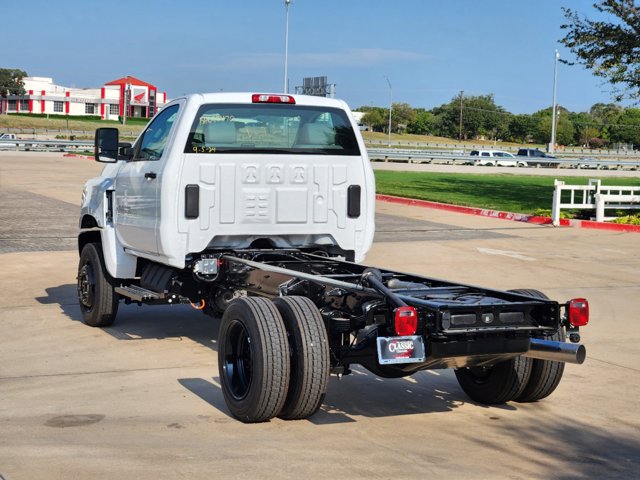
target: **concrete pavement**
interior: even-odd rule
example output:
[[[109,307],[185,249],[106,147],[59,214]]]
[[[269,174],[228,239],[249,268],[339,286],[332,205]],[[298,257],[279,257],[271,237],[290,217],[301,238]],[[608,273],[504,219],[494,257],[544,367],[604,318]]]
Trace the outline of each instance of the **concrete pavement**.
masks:
[[[446,279],[497,288],[538,288],[559,301],[585,295],[591,302],[591,324],[582,330],[588,358],[584,366],[568,365],[559,389],[542,402],[489,407],[474,404],[462,393],[451,370],[421,372],[407,379],[383,380],[358,367],[352,377],[332,378],[322,410],[309,420],[288,422],[277,419],[259,425],[244,425],[230,417],[218,386],[216,342],[219,322],[187,307],[122,307],[114,327],[94,329],[82,324],[74,293],[78,255],[73,246],[82,183],[102,168],[90,160],[42,154],[0,152],[0,253],[0,376],[0,478],[14,479],[303,478],[510,478],[514,479],[633,478],[640,469],[640,333],[636,303],[640,295],[640,235],[547,227],[383,203],[378,204],[378,234],[366,263]]]

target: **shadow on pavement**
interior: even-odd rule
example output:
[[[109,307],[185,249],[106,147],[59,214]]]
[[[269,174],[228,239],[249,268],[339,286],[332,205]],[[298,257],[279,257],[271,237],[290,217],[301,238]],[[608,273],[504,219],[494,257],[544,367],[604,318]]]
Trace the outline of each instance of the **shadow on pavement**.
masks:
[[[230,416],[224,400],[223,394],[218,382],[214,378],[210,381],[200,378],[182,378],[177,380],[182,386],[221,412],[229,416]]]
[[[47,305],[59,305],[64,314],[72,320],[78,321],[82,321],[81,313],[78,304],[76,288],[76,284],[66,284],[53,287],[45,288],[46,296],[40,297],[36,297],[36,300],[42,304]]]
[[[319,411],[306,420],[317,425],[323,425],[358,422],[358,417],[380,418],[405,415],[439,413],[453,410],[469,401],[463,394],[451,372],[420,372],[407,379],[382,379],[368,372],[363,367],[355,366],[352,376],[347,376],[340,380],[335,376],[331,377],[328,392]],[[185,388],[215,408],[229,415],[218,379],[184,378],[177,381]],[[509,405],[489,407],[497,412],[517,410],[517,406]],[[490,408],[484,406],[478,408]]]
[[[640,470],[640,444],[637,437],[638,429],[637,425],[607,425],[606,429],[594,424],[593,419],[580,420],[580,415],[572,416],[569,407],[566,416],[554,417],[539,404],[532,404],[526,410],[518,413],[529,417],[525,422],[519,417],[499,418],[482,437],[473,436],[461,429],[462,442],[470,442],[478,448],[498,453],[517,465],[527,466],[521,471],[513,470],[514,478],[549,478],[564,480],[581,478],[616,479],[638,478]],[[536,415],[535,409],[542,410]]]
[[[215,351],[220,320],[203,314],[187,305],[176,305],[142,306],[120,302],[116,319],[114,325],[101,330],[119,340],[163,339],[181,337],[188,338]],[[46,289],[47,296],[35,298],[42,304],[57,304],[68,318],[73,321],[82,322],[82,316],[77,301],[76,284],[66,284],[55,287],[50,287]]]

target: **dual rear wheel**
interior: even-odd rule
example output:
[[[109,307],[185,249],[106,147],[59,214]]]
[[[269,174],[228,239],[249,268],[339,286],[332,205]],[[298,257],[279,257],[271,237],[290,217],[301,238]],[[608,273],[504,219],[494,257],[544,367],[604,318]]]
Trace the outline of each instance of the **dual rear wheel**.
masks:
[[[320,408],[327,389],[329,376],[329,350],[325,327],[318,309],[308,298],[291,296],[272,300],[256,297],[246,297],[236,300],[226,309],[222,319],[218,341],[218,360],[221,386],[226,403],[233,416],[246,423],[262,422],[278,416],[284,419],[302,419],[311,416]]]
[[[564,370],[564,363],[530,358],[520,356],[489,367],[476,367],[457,369],[455,373],[458,381],[464,392],[474,401],[484,404],[499,404],[511,401],[522,402],[534,402],[549,396],[557,387],[562,377]],[[549,299],[544,293],[536,290],[511,290],[511,292],[541,299]],[[564,331],[561,327],[558,331],[548,336],[540,337],[546,340],[565,341]]]

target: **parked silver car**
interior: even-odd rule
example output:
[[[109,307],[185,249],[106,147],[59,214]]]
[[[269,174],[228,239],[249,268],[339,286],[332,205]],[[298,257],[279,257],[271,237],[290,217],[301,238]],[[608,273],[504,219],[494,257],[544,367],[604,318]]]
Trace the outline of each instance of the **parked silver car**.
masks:
[[[470,156],[478,156],[479,158],[474,163],[475,166],[487,166],[524,167],[528,166],[527,162],[518,159],[512,154],[508,152],[497,150],[474,150],[470,152]]]

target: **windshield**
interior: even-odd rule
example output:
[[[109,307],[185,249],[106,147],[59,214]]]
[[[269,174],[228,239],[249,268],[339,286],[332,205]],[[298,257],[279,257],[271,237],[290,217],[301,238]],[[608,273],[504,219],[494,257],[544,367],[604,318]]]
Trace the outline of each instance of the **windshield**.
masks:
[[[209,104],[200,108],[191,129],[185,149],[185,153],[211,154],[222,153],[257,153],[335,155],[361,155],[353,129],[345,111],[333,108],[272,104]]]

